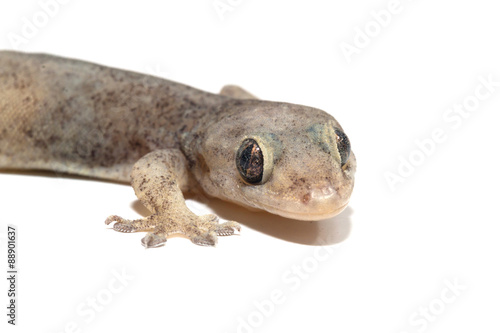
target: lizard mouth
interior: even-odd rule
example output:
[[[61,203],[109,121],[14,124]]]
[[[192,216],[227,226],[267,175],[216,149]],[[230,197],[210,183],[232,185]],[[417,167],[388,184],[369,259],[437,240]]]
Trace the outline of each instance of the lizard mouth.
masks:
[[[346,203],[333,209],[330,209],[323,211],[308,212],[303,210],[301,211],[297,211],[283,210],[276,207],[260,203],[260,205],[264,210],[277,215],[287,218],[306,221],[315,221],[327,219],[335,216],[341,213],[348,205],[348,200]]]

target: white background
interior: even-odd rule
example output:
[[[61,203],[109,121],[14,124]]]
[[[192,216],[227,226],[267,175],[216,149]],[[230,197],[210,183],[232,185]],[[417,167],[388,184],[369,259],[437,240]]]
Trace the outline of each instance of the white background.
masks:
[[[499,330],[500,292],[499,255],[500,251],[498,154],[500,87],[481,87],[480,77],[500,82],[499,8],[493,0],[458,1],[402,0],[383,28],[370,13],[392,8],[389,1],[303,1],[221,0],[232,8],[220,16],[212,1],[70,1],[52,9],[52,17],[43,22],[43,7],[37,0],[11,2],[0,4],[0,49],[14,49],[13,34],[23,38],[23,26],[35,20],[41,27],[17,47],[24,51],[50,53],[161,76],[215,93],[227,83],[237,83],[261,98],[303,104],[325,109],[339,120],[349,136],[358,161],[356,184],[350,207],[338,217],[323,222],[296,222],[261,213],[253,213],[213,199],[206,205],[191,200],[189,204],[197,213],[216,212],[221,218],[239,220],[243,225],[241,236],[220,238],[217,248],[200,248],[181,238],[169,239],[164,248],[146,250],[139,244],[143,234],[121,234],[108,229],[102,221],[111,213],[133,218],[148,214],[137,202],[130,186],[56,176],[0,174],[1,268],[6,271],[5,234],[7,222],[19,226],[18,327],[6,325],[7,280],[0,282],[1,325],[11,332],[153,332],[494,332]],[[475,109],[462,119],[448,110],[467,101]],[[357,45],[357,52],[346,58],[340,46]],[[432,145],[428,143],[436,129],[446,138]],[[402,168],[401,159],[415,161],[414,171]],[[392,188],[387,180],[388,173],[402,177]],[[358,33],[366,28],[372,29],[367,41]],[[415,142],[428,142],[426,156]],[[485,97],[474,106],[476,89]],[[115,275],[126,274],[125,282],[116,279]]]

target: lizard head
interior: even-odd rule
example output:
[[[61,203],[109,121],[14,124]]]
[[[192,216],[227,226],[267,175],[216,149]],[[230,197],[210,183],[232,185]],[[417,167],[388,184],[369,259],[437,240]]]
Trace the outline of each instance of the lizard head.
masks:
[[[349,140],[336,120],[324,111],[300,105],[254,100],[231,100],[224,104],[219,111],[215,121],[202,126],[193,149],[196,161],[193,172],[203,189],[210,195],[248,207],[260,209],[289,218],[304,220],[319,220],[335,216],[347,206],[353,188],[356,165],[355,157],[350,148]]]

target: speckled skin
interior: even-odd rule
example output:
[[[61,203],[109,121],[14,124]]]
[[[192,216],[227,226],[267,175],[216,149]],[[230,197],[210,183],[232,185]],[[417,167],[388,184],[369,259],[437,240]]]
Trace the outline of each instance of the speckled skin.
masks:
[[[28,54],[2,51],[0,55],[0,169],[34,169],[49,170],[131,183],[139,199],[153,214],[145,218],[133,221],[110,215],[106,223],[116,222],[112,228],[122,232],[150,231],[142,241],[145,247],[163,246],[169,234],[182,233],[198,245],[216,245],[218,235],[230,235],[241,228],[236,222],[219,223],[214,215],[196,216],[185,205],[182,191],[201,190],[210,195],[251,208],[261,209],[290,218],[306,220],[318,220],[336,215],[347,206],[353,187],[356,164],[354,153],[342,168],[333,127],[342,129],[335,119],[321,110],[299,105],[256,100],[254,96],[235,86],[226,86],[220,94],[212,94],[163,79],[78,61],[40,54]],[[264,166],[268,179],[264,184],[248,185],[240,176],[235,163],[235,153],[246,138],[256,139],[264,153]]]

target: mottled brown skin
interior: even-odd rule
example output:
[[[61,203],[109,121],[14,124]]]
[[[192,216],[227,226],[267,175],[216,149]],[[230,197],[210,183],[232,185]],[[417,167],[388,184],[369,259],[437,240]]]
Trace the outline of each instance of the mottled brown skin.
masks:
[[[145,247],[156,247],[164,244],[169,233],[182,233],[198,245],[216,245],[218,235],[230,235],[241,228],[236,222],[219,223],[215,215],[197,216],[186,207],[182,192],[200,189],[210,195],[245,206],[264,210],[287,217],[305,220],[318,220],[336,215],[347,205],[354,184],[355,158],[353,153],[342,167],[334,128],[342,129],[334,118],[321,110],[299,105],[256,100],[254,96],[235,86],[226,86],[218,96],[163,79],[78,61],[40,54],[28,54],[2,51],[0,55],[0,169],[42,169],[131,183],[139,199],[153,214],[145,218],[133,221],[110,215],[106,223],[117,222],[112,226],[115,230],[125,232],[150,231],[142,241]],[[253,185],[244,181],[236,165],[235,156],[243,141],[248,138],[255,139],[264,155],[264,178],[261,184]]]
[[[27,54],[12,52],[0,52],[0,108],[1,112],[0,133],[0,167],[12,168],[45,169],[129,182],[132,165],[148,152],[166,148],[180,148],[179,134],[185,131],[191,131],[196,122],[211,112],[228,98],[222,96],[206,93],[186,86],[153,77],[78,61],[39,54]]]

